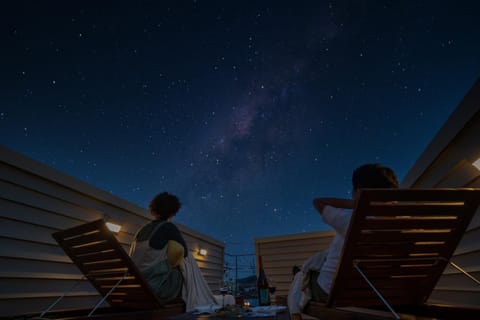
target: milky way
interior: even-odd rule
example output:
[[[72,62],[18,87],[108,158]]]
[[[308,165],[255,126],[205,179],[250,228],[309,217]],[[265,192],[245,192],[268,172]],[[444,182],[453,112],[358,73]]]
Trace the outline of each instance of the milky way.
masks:
[[[227,254],[253,253],[253,239],[258,237],[326,229],[310,205],[314,196],[350,197],[350,176],[353,169],[366,162],[380,162],[395,169],[401,180],[479,75],[480,66],[479,21],[476,14],[480,8],[477,2],[399,1],[217,2],[199,1],[98,2],[50,3],[16,1],[2,7],[2,60],[0,107],[0,144],[144,207],[155,193],[166,190],[178,195],[184,205],[175,220],[225,242]]]

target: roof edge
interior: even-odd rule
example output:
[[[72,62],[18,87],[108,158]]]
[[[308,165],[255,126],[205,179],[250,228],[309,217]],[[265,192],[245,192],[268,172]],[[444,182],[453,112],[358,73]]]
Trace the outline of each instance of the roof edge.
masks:
[[[480,104],[477,102],[480,101],[480,79],[477,80],[467,93],[463,98],[457,107],[452,113],[447,120],[434,137],[430,143],[411,168],[407,173],[399,186],[405,188],[414,187],[420,177],[433,163],[463,129],[470,119],[478,112],[480,112]]]

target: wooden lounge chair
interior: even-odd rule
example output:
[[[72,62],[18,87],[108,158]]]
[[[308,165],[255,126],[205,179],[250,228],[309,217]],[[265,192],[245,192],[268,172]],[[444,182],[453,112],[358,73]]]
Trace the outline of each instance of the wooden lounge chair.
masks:
[[[104,220],[100,219],[92,222],[54,233],[52,235],[66,253],[100,294],[102,298],[90,312],[89,317],[105,300],[114,310],[159,310],[161,314],[170,315],[185,312],[185,306],[183,301],[166,305],[157,298],[143,278],[140,272],[113,234],[106,226]]]
[[[480,319],[480,310],[429,306],[426,302],[447,265],[480,203],[480,189],[364,189],[361,193],[352,217],[337,272],[327,304],[316,302],[310,302],[303,312],[320,318],[328,314],[328,319],[370,319],[371,315],[364,318],[355,313],[348,314],[342,312],[340,317],[336,317],[332,309],[343,307],[356,307],[388,310],[394,318],[400,319],[399,313],[420,314],[442,318],[461,318],[460,314]]]

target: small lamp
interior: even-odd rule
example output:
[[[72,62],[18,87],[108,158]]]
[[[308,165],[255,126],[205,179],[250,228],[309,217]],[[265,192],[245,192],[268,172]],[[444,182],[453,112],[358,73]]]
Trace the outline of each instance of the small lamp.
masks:
[[[119,232],[121,229],[121,225],[116,224],[111,222],[106,222],[105,224],[109,230],[115,233],[119,233]]]
[[[202,256],[206,256],[207,254],[207,250],[203,248],[200,248],[198,252],[198,254]]]
[[[480,158],[479,158],[471,164],[474,166],[477,170],[480,170]]]

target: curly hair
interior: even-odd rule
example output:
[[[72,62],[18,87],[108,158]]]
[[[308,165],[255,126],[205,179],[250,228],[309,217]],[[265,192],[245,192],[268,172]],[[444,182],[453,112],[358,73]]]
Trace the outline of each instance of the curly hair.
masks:
[[[377,163],[373,164],[366,164],[361,166],[354,170],[352,177],[352,181],[353,189],[355,190],[363,188],[398,188],[399,184],[396,176],[393,170],[380,164]]]
[[[149,205],[149,210],[157,214],[161,220],[167,220],[178,212],[181,207],[181,204],[178,198],[174,195],[167,192],[163,192],[156,195],[151,201]]]

